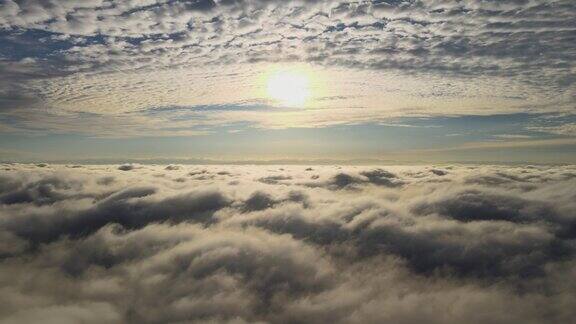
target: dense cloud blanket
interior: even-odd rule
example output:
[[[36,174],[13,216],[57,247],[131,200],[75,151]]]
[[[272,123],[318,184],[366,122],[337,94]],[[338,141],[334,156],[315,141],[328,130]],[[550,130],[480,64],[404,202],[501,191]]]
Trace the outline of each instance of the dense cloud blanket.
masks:
[[[139,165],[105,166],[72,166],[4,164],[0,173],[0,323],[9,323],[353,323],[571,323],[576,317],[576,166],[541,167],[451,166],[338,167],[334,166],[162,166]]]

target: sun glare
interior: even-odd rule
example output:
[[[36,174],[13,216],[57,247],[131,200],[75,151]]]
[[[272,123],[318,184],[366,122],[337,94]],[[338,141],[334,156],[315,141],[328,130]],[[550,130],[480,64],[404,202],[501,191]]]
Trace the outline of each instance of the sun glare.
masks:
[[[270,98],[276,101],[280,105],[292,107],[305,105],[307,100],[310,96],[310,81],[308,76],[306,73],[298,71],[277,71],[270,75],[267,81],[267,93]]]

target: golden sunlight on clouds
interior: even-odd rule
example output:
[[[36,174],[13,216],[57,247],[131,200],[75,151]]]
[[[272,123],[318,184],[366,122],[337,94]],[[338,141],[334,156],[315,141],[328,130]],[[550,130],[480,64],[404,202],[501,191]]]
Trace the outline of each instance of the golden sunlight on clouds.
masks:
[[[381,121],[402,116],[430,116],[448,114],[493,114],[521,112],[524,106],[539,104],[542,111],[554,98],[537,88],[519,84],[513,80],[493,77],[469,79],[400,74],[391,72],[317,66],[303,63],[257,63],[245,66],[233,65],[222,67],[217,74],[209,67],[183,68],[151,72],[147,71],[98,74],[80,77],[74,76],[37,80],[27,85],[30,91],[37,93],[50,109],[51,115],[35,122],[36,126],[84,132],[95,129],[110,129],[105,135],[111,134],[112,128],[121,130],[123,134],[132,127],[130,134],[149,134],[149,130],[161,124],[171,129],[182,129],[199,126],[227,125],[239,122],[247,122],[263,128],[275,129],[293,127],[326,127],[332,125]],[[79,127],[77,122],[72,123],[67,120],[81,113],[85,116],[97,116],[104,121],[102,127]],[[510,88],[525,94],[522,98],[506,96]],[[252,109],[256,106],[287,109]],[[158,107],[163,113],[154,112]],[[548,105],[557,111],[559,107]]]
[[[311,94],[310,89],[310,82],[309,77],[307,74],[300,71],[277,71],[270,75],[267,81],[267,95],[279,104],[283,106],[293,107],[298,106],[304,106]]]

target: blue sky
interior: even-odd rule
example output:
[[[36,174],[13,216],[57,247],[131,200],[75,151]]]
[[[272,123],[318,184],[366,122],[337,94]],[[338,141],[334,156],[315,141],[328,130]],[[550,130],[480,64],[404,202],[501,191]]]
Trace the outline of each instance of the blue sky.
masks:
[[[49,160],[115,159],[176,159],[199,158],[225,161],[290,159],[303,161],[323,159],[344,160],[364,159],[368,160],[379,159],[389,162],[464,161],[468,162],[479,161],[514,162],[530,161],[546,163],[559,163],[571,161],[576,151],[576,144],[571,136],[541,132],[540,128],[572,122],[570,118],[543,115],[515,114],[514,115],[417,118],[400,119],[388,124],[377,123],[309,128],[264,129],[241,123],[211,130],[206,135],[184,136],[105,138],[69,134],[34,136],[6,135],[0,141],[2,147],[25,160],[38,161],[42,156]],[[21,148],[26,148],[29,152],[22,152]]]
[[[162,0],[118,1],[99,0],[81,1],[0,0],[0,151],[0,160],[15,161],[97,158],[204,158],[225,160],[274,159],[374,159],[408,161],[491,161],[576,162],[576,88],[575,83],[576,5],[570,0],[493,1],[477,0],[455,1],[166,1]]]

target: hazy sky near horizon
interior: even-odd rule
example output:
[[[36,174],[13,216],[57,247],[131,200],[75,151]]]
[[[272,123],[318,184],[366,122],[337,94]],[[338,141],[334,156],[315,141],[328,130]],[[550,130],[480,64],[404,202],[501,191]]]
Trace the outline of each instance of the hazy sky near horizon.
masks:
[[[269,159],[366,158],[404,160],[467,160],[555,162],[576,162],[576,4],[573,0],[353,1],[144,0],[112,1],[0,0],[0,160],[44,160],[98,158],[157,158]]]

